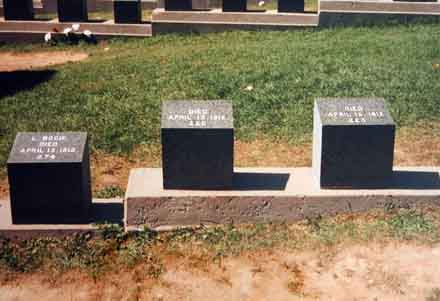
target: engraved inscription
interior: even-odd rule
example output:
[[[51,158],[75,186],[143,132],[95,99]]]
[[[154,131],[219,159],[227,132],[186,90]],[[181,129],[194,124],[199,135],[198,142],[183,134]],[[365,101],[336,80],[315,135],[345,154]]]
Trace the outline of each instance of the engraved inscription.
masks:
[[[30,140],[32,141],[32,146],[22,147],[19,149],[19,153],[24,154],[30,154],[34,160],[56,160],[59,155],[69,153],[75,153],[77,150],[77,148],[72,146],[66,146],[66,143],[69,143],[67,135],[41,135],[43,136],[32,135]],[[60,144],[63,143],[63,145]]]
[[[183,113],[169,113],[167,119],[171,121],[183,121],[187,123],[187,126],[195,128],[202,128],[207,126],[210,122],[221,121],[227,120],[225,114],[219,114],[211,111],[211,110],[203,108],[192,108],[187,110],[187,112]]]
[[[335,121],[339,121],[340,120],[345,121],[349,123],[356,124],[362,124],[366,123],[370,121],[378,120],[382,120],[386,117],[384,112],[379,110],[373,111],[369,110],[361,105],[346,105],[341,107],[342,106],[334,107],[332,111],[327,112],[327,117]]]

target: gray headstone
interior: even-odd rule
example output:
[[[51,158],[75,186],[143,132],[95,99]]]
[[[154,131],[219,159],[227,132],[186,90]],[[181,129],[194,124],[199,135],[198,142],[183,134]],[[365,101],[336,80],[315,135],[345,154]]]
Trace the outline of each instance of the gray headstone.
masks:
[[[63,224],[86,223],[89,218],[89,209],[92,201],[91,190],[89,155],[87,134],[82,132],[48,133],[33,133],[27,132],[17,134],[16,138],[7,163],[12,212],[12,219],[14,224]]]
[[[388,110],[384,99],[353,98],[343,99],[333,99],[319,99],[315,100],[314,115],[313,160],[313,169],[321,187],[332,188],[340,188],[385,187],[392,174],[394,152],[395,124]]]
[[[34,18],[33,1],[31,0],[3,0],[3,2],[4,16],[5,20],[31,20]]]
[[[165,189],[228,189],[232,187],[233,169],[233,151],[234,137],[232,104],[227,101],[220,100],[216,101],[167,101],[163,103],[162,112],[162,134],[163,180]]]
[[[142,22],[142,9],[140,0],[114,0],[114,17],[115,23],[131,24],[140,23]]]
[[[88,21],[88,15],[87,0],[57,0],[58,10],[58,17],[60,22],[84,22]]]
[[[191,11],[192,9],[192,0],[164,0],[164,6],[165,10],[170,11]]]
[[[247,0],[223,0],[222,8],[223,12],[246,12],[247,10]]]
[[[305,1],[303,0],[278,0],[278,11],[280,12],[293,13],[301,13],[305,11]]]

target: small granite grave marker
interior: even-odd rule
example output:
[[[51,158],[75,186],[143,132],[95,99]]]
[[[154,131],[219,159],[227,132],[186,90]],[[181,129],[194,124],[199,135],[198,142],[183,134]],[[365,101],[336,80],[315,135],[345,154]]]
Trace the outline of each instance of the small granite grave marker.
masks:
[[[164,4],[165,10],[172,11],[191,11],[192,9],[192,0],[165,0],[165,6]]]
[[[142,22],[142,15],[141,0],[114,0],[114,17],[115,23],[125,23],[129,24],[140,23]]]
[[[86,133],[80,132],[52,133],[33,133],[27,132],[17,134],[16,138],[7,163],[12,212],[12,219],[14,224],[65,224],[88,223],[89,211],[92,200],[91,192],[88,141]]]
[[[57,4],[58,6],[58,17],[60,22],[87,22],[88,18],[87,4],[87,0],[58,0]]]
[[[361,99],[319,99],[315,100],[314,116],[313,169],[321,187],[335,188],[342,187],[350,188],[371,187],[384,187],[392,175],[395,132],[395,124],[383,99]]]
[[[278,11],[281,12],[297,12],[301,13],[304,12],[305,8],[304,0],[278,0]]]
[[[247,9],[247,0],[223,0],[223,4],[222,9],[224,12],[245,12]]]
[[[232,187],[233,169],[233,149],[234,137],[232,104],[227,101],[219,100],[217,101],[167,101],[163,103],[162,112],[162,145],[163,167],[163,184],[165,189],[228,189]]]
[[[33,1],[31,0],[3,0],[4,16],[5,20],[32,20],[34,17],[33,5]]]

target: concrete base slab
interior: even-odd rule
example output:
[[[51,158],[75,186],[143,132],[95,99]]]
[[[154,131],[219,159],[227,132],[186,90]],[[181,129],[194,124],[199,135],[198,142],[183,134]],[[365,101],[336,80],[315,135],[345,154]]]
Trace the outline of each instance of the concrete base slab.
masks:
[[[227,30],[232,28],[237,29],[272,29],[281,28],[286,29],[298,27],[312,27],[318,25],[318,14],[306,13],[302,14],[294,13],[278,13],[277,11],[255,12],[224,12],[220,9],[216,9],[199,11],[166,11],[162,8],[158,8],[153,11],[152,18],[153,33],[183,32],[184,31],[203,32]]]
[[[122,199],[108,199],[106,200],[94,200],[92,204],[92,210],[90,222],[89,224],[70,225],[16,225],[12,224],[11,209],[9,200],[0,200],[0,237],[4,237],[14,239],[26,239],[45,236],[66,236],[74,233],[89,232],[94,232],[97,228],[96,224],[101,224],[106,222],[110,223],[119,224],[123,224],[123,203],[124,203]]]
[[[395,24],[426,23],[440,23],[440,3],[436,2],[406,2],[384,1],[358,1],[336,0],[321,0],[320,6],[319,26],[327,27],[340,26],[365,26]]]
[[[206,224],[249,223],[294,221],[317,215],[332,215],[340,213],[357,212],[392,205],[406,207],[425,205],[440,205],[440,167],[396,168],[390,182],[380,189],[320,189],[311,168],[239,168],[235,170],[233,190],[225,191],[171,190],[164,190],[162,182],[162,169],[135,169],[131,171],[126,194],[126,202],[124,216],[126,230],[135,230],[144,225],[158,230],[176,227]]]
[[[68,23],[60,22],[56,19],[47,21],[5,21],[2,17],[0,20],[0,41],[10,42],[13,41],[30,41],[32,42],[38,40],[43,42],[44,35],[48,32],[58,32],[62,34],[65,28],[71,27],[74,23]],[[143,24],[114,24],[114,22],[88,22],[84,23],[80,23],[80,31],[90,30],[97,39],[119,36],[132,37],[149,37],[152,35],[151,24],[147,23]]]
[[[440,2],[407,2],[385,1],[358,1],[336,0],[320,0],[320,12],[338,11],[339,12],[345,11],[346,12],[362,12],[369,13],[374,12],[389,13],[412,14],[418,14],[431,15],[440,14]]]

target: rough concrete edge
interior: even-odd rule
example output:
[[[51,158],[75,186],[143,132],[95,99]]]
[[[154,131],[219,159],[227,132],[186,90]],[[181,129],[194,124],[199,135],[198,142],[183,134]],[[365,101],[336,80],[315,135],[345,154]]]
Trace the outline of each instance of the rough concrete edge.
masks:
[[[341,204],[346,205],[345,210],[334,210],[329,206],[334,198],[330,197],[324,197],[294,198],[293,203],[299,199],[305,202],[312,200],[312,204],[308,204],[304,207],[300,207],[302,212],[304,208],[309,211],[301,217],[297,217],[291,218],[278,216],[272,219],[265,216],[256,216],[259,220],[250,221],[232,220],[232,222],[208,222],[210,221],[200,222],[194,221],[183,224],[163,224],[158,221],[159,225],[145,224],[139,225],[135,224],[129,225],[126,219],[126,231],[138,231],[145,227],[157,231],[169,231],[181,228],[195,228],[203,226],[213,226],[231,224],[246,224],[280,222],[295,222],[303,220],[309,217],[318,216],[328,217],[335,216],[340,214],[357,213],[367,212],[376,209],[384,209],[388,206],[400,208],[425,208],[440,207],[440,196],[413,196],[409,195],[405,196],[379,195],[381,196],[359,196],[354,199],[359,203],[369,200],[371,204],[365,207],[352,205],[353,198],[347,197],[341,197]],[[322,199],[326,199],[331,200],[323,205],[327,208],[322,208],[314,205]],[[127,200],[125,204],[128,213],[130,200]],[[153,198],[160,202],[169,198]],[[145,197],[145,202],[152,201]],[[185,200],[185,196],[177,199]],[[294,207],[300,208],[297,203]],[[252,196],[247,199],[255,199]],[[279,199],[287,199],[281,197]]]
[[[382,25],[408,24],[417,23],[425,24],[440,23],[440,14],[427,14],[405,13],[388,12],[384,13],[376,11],[372,12],[356,11],[321,11],[320,15],[318,28],[323,28],[343,26],[357,27],[360,26],[364,27]]]
[[[317,28],[318,24],[314,25],[277,25],[263,24],[259,25],[255,24],[226,24],[218,23],[220,24],[209,23],[205,24],[199,23],[176,23],[156,22],[152,22],[152,35],[154,36],[158,34],[186,33],[209,33],[222,32],[234,30],[261,31],[281,31],[294,30],[306,28]]]

